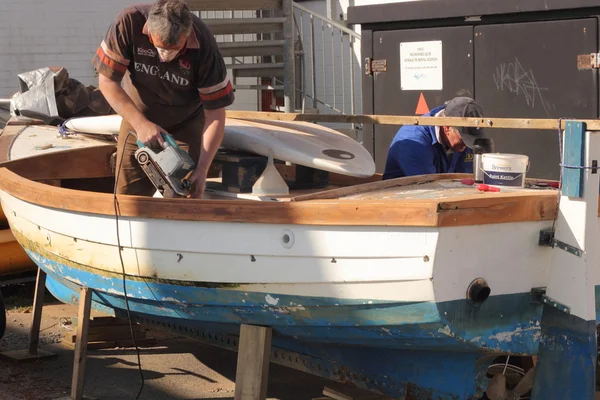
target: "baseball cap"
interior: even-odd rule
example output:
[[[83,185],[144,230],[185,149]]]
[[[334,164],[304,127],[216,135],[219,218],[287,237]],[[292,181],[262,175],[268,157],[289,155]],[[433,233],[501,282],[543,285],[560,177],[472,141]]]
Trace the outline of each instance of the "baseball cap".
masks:
[[[450,117],[458,117],[481,118],[483,117],[483,111],[480,105],[471,98],[467,97],[455,97],[446,104],[445,111],[445,116]],[[483,128],[469,127],[456,127],[460,133],[463,141],[468,148],[473,148],[475,139],[482,138],[486,138]]]

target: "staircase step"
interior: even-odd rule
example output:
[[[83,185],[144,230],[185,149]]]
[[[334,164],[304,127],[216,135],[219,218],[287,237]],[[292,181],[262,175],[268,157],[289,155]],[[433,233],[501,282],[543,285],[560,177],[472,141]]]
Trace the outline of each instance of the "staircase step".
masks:
[[[267,40],[263,41],[228,42],[222,42],[218,43],[221,54],[225,57],[259,56],[282,55],[283,51],[284,40]]]
[[[265,10],[282,9],[282,0],[187,0],[189,8],[193,11],[223,11],[230,10],[228,11],[243,10]]]
[[[283,29],[283,23],[285,22],[285,18],[235,18],[231,19],[204,19],[204,21],[215,35],[226,34],[251,34],[272,33],[281,32]]]
[[[281,90],[285,89],[283,85],[243,85],[235,84],[237,85],[233,85],[233,89],[236,90],[267,90],[272,91]]]
[[[249,63],[247,64],[231,64],[227,65],[227,68],[232,70],[235,77],[275,77],[284,75],[284,63]]]

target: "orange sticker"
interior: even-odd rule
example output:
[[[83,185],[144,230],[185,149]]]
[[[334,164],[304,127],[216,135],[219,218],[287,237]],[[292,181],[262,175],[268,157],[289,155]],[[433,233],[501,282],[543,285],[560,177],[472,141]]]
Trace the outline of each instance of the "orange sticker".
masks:
[[[415,114],[420,115],[426,114],[430,112],[430,110],[428,106],[424,96],[422,92],[420,95]]]

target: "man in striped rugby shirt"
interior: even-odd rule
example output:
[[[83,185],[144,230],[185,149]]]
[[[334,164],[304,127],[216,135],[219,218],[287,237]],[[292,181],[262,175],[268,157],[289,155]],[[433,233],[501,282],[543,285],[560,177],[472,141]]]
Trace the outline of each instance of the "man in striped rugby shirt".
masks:
[[[126,134],[133,130],[142,143],[155,146],[162,144],[161,132],[168,132],[178,141],[188,145],[190,155],[196,162],[196,168],[190,178],[195,187],[194,198],[202,198],[208,169],[223,138],[225,119],[225,108],[233,103],[234,95],[225,64],[213,35],[207,26],[191,12],[184,0],[159,0],[152,4],[141,4],[128,7],[122,11],[111,25],[92,61],[99,74],[99,88],[112,107],[124,119],[119,133],[117,156],[118,193],[150,196],[156,190],[135,159],[136,137]]]

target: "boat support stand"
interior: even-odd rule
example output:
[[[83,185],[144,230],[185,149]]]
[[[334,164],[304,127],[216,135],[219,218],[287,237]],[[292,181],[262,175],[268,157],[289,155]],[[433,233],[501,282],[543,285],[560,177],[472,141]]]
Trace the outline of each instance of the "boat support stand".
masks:
[[[27,349],[7,351],[0,354],[2,356],[13,361],[25,362],[26,361],[36,361],[40,359],[55,357],[55,354],[38,348],[39,342],[39,337],[42,313],[44,293],[45,290],[46,274],[42,269],[38,268],[34,298],[32,321],[29,336],[29,345]]]
[[[265,400],[271,351],[272,328],[243,324],[240,328],[240,333],[237,363],[235,393],[234,400]]]

